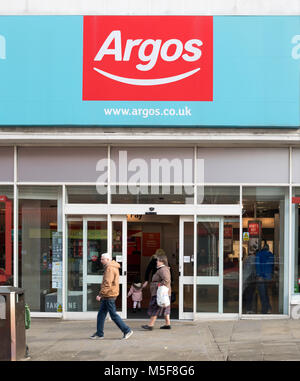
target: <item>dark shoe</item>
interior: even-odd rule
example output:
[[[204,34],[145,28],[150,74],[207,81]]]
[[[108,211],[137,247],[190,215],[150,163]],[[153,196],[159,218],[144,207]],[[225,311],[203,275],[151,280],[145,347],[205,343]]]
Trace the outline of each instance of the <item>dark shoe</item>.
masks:
[[[136,309],[133,309],[132,312],[135,313],[136,313]]]
[[[140,327],[146,330],[151,331],[153,330],[153,327],[147,325],[143,325]]]
[[[161,326],[160,329],[171,329],[171,326],[169,325],[163,325],[165,326]]]
[[[141,310],[141,308],[138,308],[139,313]]]
[[[98,336],[97,333],[98,332],[94,333],[94,334],[90,336],[90,340],[91,339],[95,340],[104,339],[104,336]]]

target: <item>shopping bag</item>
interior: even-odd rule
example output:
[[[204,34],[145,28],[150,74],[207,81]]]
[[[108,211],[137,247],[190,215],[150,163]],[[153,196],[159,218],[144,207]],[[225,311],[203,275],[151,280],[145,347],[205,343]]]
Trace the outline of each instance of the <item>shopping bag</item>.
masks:
[[[166,286],[162,285],[163,286],[159,286],[157,290],[157,304],[158,306],[166,308],[167,307],[170,305],[170,299],[168,295],[168,293],[169,289]]]

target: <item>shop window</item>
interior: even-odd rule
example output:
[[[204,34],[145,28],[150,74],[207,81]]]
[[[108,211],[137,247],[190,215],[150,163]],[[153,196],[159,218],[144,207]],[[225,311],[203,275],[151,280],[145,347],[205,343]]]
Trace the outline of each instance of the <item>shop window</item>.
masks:
[[[243,187],[243,313],[250,314],[287,314],[287,297],[288,291],[287,278],[288,268],[287,264],[288,256],[287,240],[288,234],[288,188],[280,187]]]
[[[239,264],[240,242],[240,221],[239,217],[224,217],[223,240],[223,313],[239,313]]]
[[[66,186],[67,194],[67,203],[73,203],[78,204],[82,203],[93,204],[91,203],[100,204],[107,204],[107,186],[103,185],[98,185],[96,186]]]
[[[162,186],[149,186],[126,185],[122,186],[111,186],[111,203],[122,204],[194,204],[194,194],[192,186],[171,186],[166,185]]]
[[[197,185],[197,203],[200,204],[240,204],[240,186],[203,186]]]
[[[0,285],[13,285],[13,186],[2,186],[0,189]]]
[[[299,199],[295,199],[294,198],[292,207],[293,209],[294,231],[294,269],[293,286],[293,290],[296,294],[300,293],[300,230],[299,232],[300,226],[300,203],[298,203]],[[297,187],[293,189],[293,197],[295,197],[299,198],[300,196],[300,187]]]
[[[58,196],[61,189],[58,187],[25,187],[19,187],[19,286],[24,288],[27,302],[32,312],[62,312],[62,243],[61,216],[58,216]]]
[[[68,252],[67,277],[68,290],[67,295],[67,310],[71,312],[82,312],[83,308],[83,225],[82,221],[68,221],[68,231],[67,235],[68,239],[67,248]]]

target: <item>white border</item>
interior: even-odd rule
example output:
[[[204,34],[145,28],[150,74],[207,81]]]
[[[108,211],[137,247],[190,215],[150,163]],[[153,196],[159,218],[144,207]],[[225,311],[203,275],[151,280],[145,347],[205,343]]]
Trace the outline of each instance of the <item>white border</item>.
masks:
[[[182,0],[102,0],[101,1],[89,0],[84,1],[78,0],[20,0],[16,1],[6,0],[1,0],[0,7],[0,14],[11,15],[85,15],[145,15],[289,15],[300,15],[300,5],[298,0],[261,0],[257,1],[253,0],[214,0],[213,1],[205,0],[201,1],[193,0],[186,1]]]

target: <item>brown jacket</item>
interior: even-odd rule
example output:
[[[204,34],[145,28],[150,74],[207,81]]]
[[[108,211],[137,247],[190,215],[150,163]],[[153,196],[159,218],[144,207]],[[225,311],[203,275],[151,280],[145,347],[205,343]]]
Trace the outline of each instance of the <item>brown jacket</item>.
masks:
[[[104,298],[116,298],[119,294],[119,272],[120,264],[115,261],[116,260],[111,260],[105,267],[103,278],[99,295],[100,296]]]
[[[169,291],[168,290],[168,295],[171,296],[171,283],[170,268],[166,266],[163,266],[158,269],[157,270],[155,274],[153,275],[151,285],[150,283],[150,288],[151,296],[156,296],[157,292],[158,284],[168,287]]]

